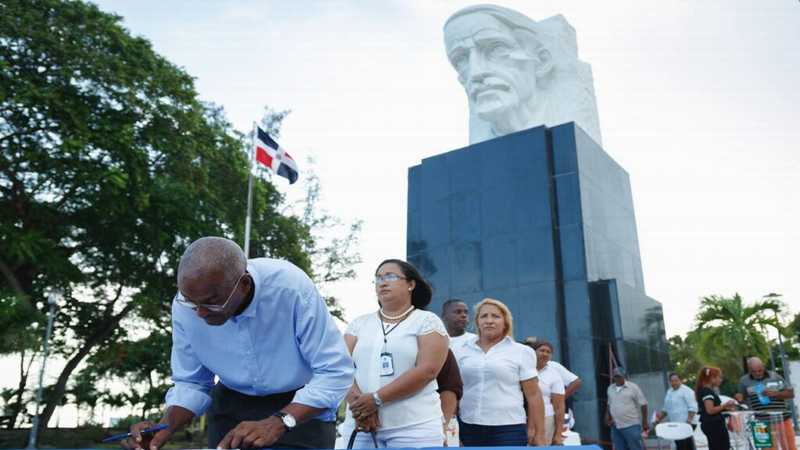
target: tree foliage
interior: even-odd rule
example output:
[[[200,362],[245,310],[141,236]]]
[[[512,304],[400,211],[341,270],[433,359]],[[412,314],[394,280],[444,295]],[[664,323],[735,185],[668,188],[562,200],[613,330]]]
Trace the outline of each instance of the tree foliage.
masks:
[[[331,314],[344,322],[344,312],[337,298],[329,293],[327,287],[342,280],[356,278],[355,266],[363,261],[357,249],[363,221],[357,220],[348,224],[321,207],[322,189],[320,178],[314,170],[315,164],[313,157],[308,157],[303,168],[301,181],[305,195],[297,205],[287,205],[287,214],[298,215],[311,234],[309,239],[305,241],[305,253],[310,257],[312,270],[310,276],[321,290]],[[292,110],[279,110],[266,105],[259,126],[276,139],[280,138],[281,126]]]
[[[692,330],[684,337],[677,335],[668,339],[668,346],[670,358],[673,365],[671,370],[678,374],[681,379],[687,384],[694,385],[698,373],[703,364],[698,357],[698,353],[697,344],[700,339],[701,332],[698,330]]]
[[[767,296],[748,305],[743,300],[738,293],[731,297],[713,295],[702,298],[700,307],[695,320],[699,336],[697,343],[697,355],[701,361],[718,366],[730,377],[739,375],[744,369],[743,359],[755,355],[767,361],[769,355],[769,345],[767,332],[770,328],[774,330],[784,330],[776,317],[784,314],[785,306],[779,298]]]
[[[0,211],[0,299],[14,298],[24,326],[42,319],[44,294],[54,289],[64,293],[54,327],[53,351],[67,362],[52,387],[43,415],[43,425],[69,390],[86,398],[79,384],[68,383],[82,362],[115,346],[146,339],[155,329],[168,330],[169,303],[174,293],[174,269],[186,244],[203,235],[222,235],[242,242],[248,164],[241,134],[231,127],[220,108],[199,102],[192,77],[154,52],[147,40],[131,36],[120,24],[120,17],[102,12],[92,4],[66,0],[11,0],[0,3]],[[307,250],[312,235],[302,218],[282,215],[279,211],[284,199],[269,182],[258,182],[254,207],[254,247],[259,254],[288,259],[311,274],[311,260]],[[167,361],[167,350],[161,347],[149,357]]]

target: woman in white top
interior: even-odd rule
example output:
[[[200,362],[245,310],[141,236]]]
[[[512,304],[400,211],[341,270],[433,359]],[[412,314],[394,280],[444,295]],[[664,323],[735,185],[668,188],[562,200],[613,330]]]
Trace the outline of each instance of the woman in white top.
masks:
[[[391,259],[380,263],[375,275],[375,287],[380,307],[379,311],[356,318],[349,324],[344,337],[355,363],[355,382],[347,397],[348,409],[342,433],[348,438],[353,429],[361,431],[376,431],[379,447],[440,447],[443,443],[442,413],[437,387],[436,378],[445,361],[448,350],[447,331],[438,316],[423,309],[431,302],[432,290],[413,265],[403,261]],[[367,433],[358,433],[354,448],[373,448],[374,444]]]
[[[565,388],[563,380],[557,370],[551,366],[550,360],[553,350],[552,344],[547,341],[538,341],[534,346],[536,353],[539,385],[544,402],[545,428],[545,440],[553,445],[563,445],[563,428],[565,412]]]
[[[464,386],[464,391],[459,410],[460,437],[464,446],[509,446],[546,445],[544,425],[544,406],[537,378],[536,357],[532,349],[513,340],[513,319],[510,311],[501,301],[486,298],[476,306],[475,321],[479,336],[454,349],[460,368]],[[523,398],[528,401],[528,412],[526,416]]]

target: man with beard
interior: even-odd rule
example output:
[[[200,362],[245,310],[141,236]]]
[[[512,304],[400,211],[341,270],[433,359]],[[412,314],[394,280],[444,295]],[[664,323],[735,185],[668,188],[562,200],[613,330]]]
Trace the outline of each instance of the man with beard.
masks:
[[[143,422],[131,426],[132,437],[122,443],[123,447],[158,450],[178,429],[208,410],[208,448],[332,448],[335,440],[335,410],[353,383],[353,364],[341,335],[328,311],[324,301],[306,274],[289,262],[266,258],[247,260],[241,248],[233,241],[217,237],[204,237],[192,243],[182,256],[177,273],[178,292],[172,303],[173,341],[171,363],[174,385],[166,395],[167,410],[160,422],[168,427],[152,435],[140,433],[154,424]],[[215,375],[220,381],[214,384]]]
[[[516,11],[493,5],[478,5],[464,8],[453,14],[444,25],[444,37],[447,56],[467,94],[470,113],[470,140],[471,144],[541,125],[553,126],[574,121],[600,145],[601,139],[590,66],[578,59],[575,32],[562,16],[556,16],[537,22]]]

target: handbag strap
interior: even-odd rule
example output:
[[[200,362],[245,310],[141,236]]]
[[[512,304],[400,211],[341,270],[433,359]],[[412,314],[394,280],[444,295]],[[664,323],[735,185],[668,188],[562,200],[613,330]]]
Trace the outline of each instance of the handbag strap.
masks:
[[[348,442],[347,449],[350,450],[352,449],[359,430],[355,429],[354,429],[350,437]],[[378,445],[377,441],[376,434],[375,432],[369,432],[370,435],[374,444],[375,448],[379,448]]]

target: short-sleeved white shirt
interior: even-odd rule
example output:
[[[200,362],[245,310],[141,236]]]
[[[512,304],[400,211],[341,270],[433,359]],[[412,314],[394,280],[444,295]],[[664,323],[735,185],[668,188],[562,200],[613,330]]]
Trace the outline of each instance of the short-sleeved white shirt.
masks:
[[[698,403],[695,397],[694,391],[685,385],[681,384],[677,390],[669,387],[665,395],[664,404],[662,410],[667,413],[666,421],[675,422],[686,422],[688,419],[688,413],[691,412],[697,413],[698,409]],[[697,415],[693,419],[693,423],[697,423]]]
[[[548,363],[538,372],[539,386],[543,397],[545,412],[545,416],[553,416],[555,413],[551,398],[551,394],[559,394],[563,395],[565,391],[564,383],[558,371]]]
[[[419,348],[417,338],[432,333],[437,333],[446,337],[447,331],[438,316],[428,311],[415,310],[387,334],[384,346],[383,324],[376,312],[361,316],[351,321],[344,334],[355,336],[357,340],[352,356],[356,367],[355,380],[363,393],[373,392],[390,383],[409,370],[415,367]],[[418,392],[404,399],[384,404],[379,410],[380,430],[388,430],[423,423],[442,416],[437,383],[434,379]],[[394,371],[393,376],[380,376],[380,359],[383,352],[391,353]],[[348,406],[346,418],[346,427],[354,428],[355,423]]]
[[[485,425],[509,425],[526,423],[527,419],[523,404],[523,394],[520,382],[537,377],[536,362],[536,355],[530,347],[514,342],[510,337],[506,337],[491,348],[486,353],[477,345],[477,337],[453,349],[459,366],[464,386],[464,392],[459,409],[459,415],[462,421],[470,424]]]
[[[562,379],[565,388],[580,377],[567,369],[559,363],[551,360],[546,364],[558,372]]]
[[[473,333],[468,332],[464,332],[462,335],[454,337],[450,336],[450,348],[453,349],[464,344],[464,342],[477,337],[477,335]]]

